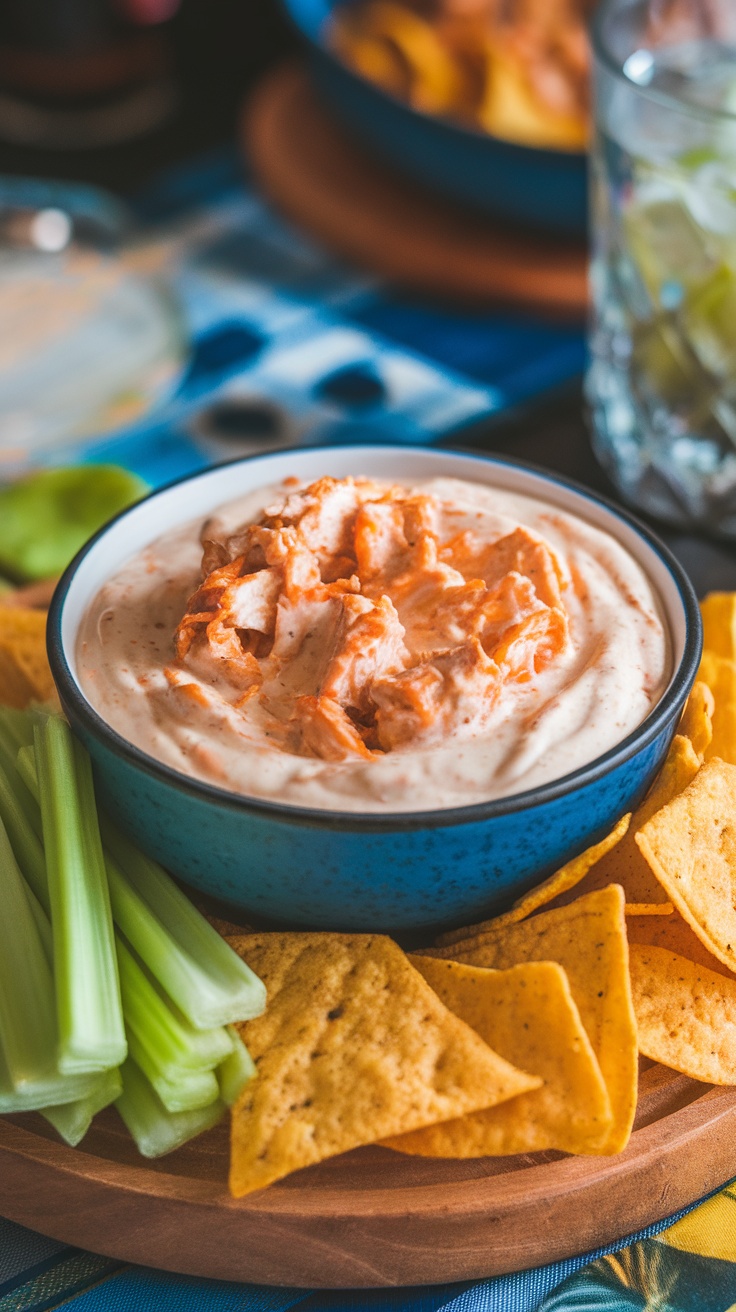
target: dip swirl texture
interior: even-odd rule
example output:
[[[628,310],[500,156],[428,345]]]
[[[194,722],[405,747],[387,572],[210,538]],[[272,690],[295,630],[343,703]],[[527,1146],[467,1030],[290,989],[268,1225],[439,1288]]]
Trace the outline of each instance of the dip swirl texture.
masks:
[[[611,536],[544,502],[459,480],[437,479],[410,488],[327,476],[310,485],[267,488],[229,505],[205,522],[165,535],[128,563],[98,594],[81,628],[77,658],[81,686],[100,714],[127,739],[165,763],[232,791],[306,806],[354,811],[417,811],[464,805],[524,791],[587,764],[628,735],[660,698],[670,673],[668,643],[656,596],[641,568]]]

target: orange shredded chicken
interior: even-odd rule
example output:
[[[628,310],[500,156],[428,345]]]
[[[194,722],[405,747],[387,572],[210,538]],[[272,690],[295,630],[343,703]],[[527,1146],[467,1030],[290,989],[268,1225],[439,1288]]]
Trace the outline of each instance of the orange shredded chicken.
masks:
[[[469,731],[489,717],[507,687],[530,680],[567,651],[569,640],[562,569],[548,546],[525,527],[492,541],[468,531],[440,541],[441,505],[436,498],[399,487],[385,488],[368,480],[323,478],[304,489],[289,491],[282,502],[223,542],[203,532],[203,580],[192,596],[175,634],[176,662],[166,671],[172,690],[191,696],[186,669],[209,676],[208,699],[222,702],[222,713],[230,716],[258,704],[274,746],[293,753],[335,761],[393,751]],[[232,689],[229,698],[211,685]]]

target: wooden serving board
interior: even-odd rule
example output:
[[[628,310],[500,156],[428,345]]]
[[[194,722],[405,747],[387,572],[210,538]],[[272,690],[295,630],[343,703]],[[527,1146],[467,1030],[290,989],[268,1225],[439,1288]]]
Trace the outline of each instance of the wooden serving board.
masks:
[[[269,73],[247,104],[242,127],[243,143],[261,189],[276,206],[342,257],[405,288],[468,305],[483,306],[501,303],[534,310],[555,318],[581,319],[587,307],[587,255],[584,243],[504,225],[447,200],[407,178],[369,152],[349,134],[317,98],[303,65],[287,64]]]
[[[451,1282],[508,1273],[579,1254],[628,1235],[688,1205],[736,1175],[736,1089],[710,1087],[645,1062],[635,1131],[626,1152],[611,1158],[572,1158],[553,1153],[460,1162],[405,1157],[379,1147],[361,1149],[308,1169],[241,1201],[232,1200],[227,1191],[227,1128],[222,1126],[156,1163],[141,1160],[113,1110],[98,1116],[82,1147],[73,1150],[58,1142],[45,1122],[36,1114],[0,1119],[0,1214],[59,1240],[120,1259],[189,1274],[231,1280],[314,1288],[396,1286]]]

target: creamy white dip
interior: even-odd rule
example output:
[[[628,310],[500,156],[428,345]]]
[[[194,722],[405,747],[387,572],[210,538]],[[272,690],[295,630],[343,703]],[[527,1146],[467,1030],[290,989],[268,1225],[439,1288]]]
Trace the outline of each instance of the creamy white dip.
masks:
[[[430,501],[432,532],[421,526],[408,534],[411,541],[403,563],[414,562],[423,540],[439,544],[429,570],[424,550],[424,579],[436,590],[429,595],[424,587],[421,614],[415,604],[419,592],[386,585],[396,603],[381,601],[382,575],[373,590],[342,567],[347,601],[334,604],[377,613],[376,603],[390,608],[395,631],[405,633],[373,684],[364,684],[380,729],[365,729],[346,692],[342,703],[354,720],[344,720],[350,733],[361,732],[360,753],[324,760],[319,737],[302,730],[293,708],[317,704],[328,680],[330,698],[339,698],[334,674],[335,629],[324,626],[316,609],[314,623],[304,623],[305,604],[296,627],[284,619],[285,594],[278,594],[278,569],[247,577],[261,585],[274,574],[270,605],[278,607],[276,650],[287,655],[265,656],[257,688],[207,643],[208,630],[197,607],[209,603],[202,587],[202,536],[230,546],[229,559],[240,549],[242,527],[257,521],[266,507],[278,512],[292,488],[266,487],[225,506],[205,526],[202,520],[163,536],[130,561],[101,588],[80,628],[76,664],[87,697],[101,716],[126,739],[164,764],[235,793],[342,812],[428,811],[501,798],[565,776],[603,754],[633,731],[659,700],[671,675],[668,637],[660,604],[642,568],[614,538],[575,516],[534,498],[443,477],[416,485],[406,493]],[[467,640],[454,621],[468,595],[492,599],[499,594],[495,579],[482,584],[461,551],[487,549],[522,528],[555,561],[560,600],[555,604],[566,632],[559,651],[508,665],[507,642],[489,648],[486,633],[490,601],[483,612],[489,658],[474,638]],[[409,665],[439,690],[439,710],[413,737],[395,714],[398,689]],[[475,697],[475,683],[449,680],[453,643],[474,643],[487,681],[496,668],[506,671],[493,696]],[[534,571],[517,587],[545,592]],[[227,631],[228,641],[242,638],[252,620]],[[265,634],[268,620],[253,620]],[[344,715],[336,700],[324,703]],[[173,638],[180,626],[179,656]],[[465,544],[455,558],[453,543]]]

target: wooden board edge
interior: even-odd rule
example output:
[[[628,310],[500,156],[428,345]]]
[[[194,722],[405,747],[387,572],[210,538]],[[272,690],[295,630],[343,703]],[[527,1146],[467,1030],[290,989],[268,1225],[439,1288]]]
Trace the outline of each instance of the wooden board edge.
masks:
[[[620,1239],[624,1216],[626,1234],[634,1233],[696,1201],[736,1175],[736,1090],[712,1090],[676,1114],[638,1132],[628,1150],[616,1158],[596,1159],[592,1174],[587,1159],[565,1159],[513,1175],[495,1177],[445,1189],[384,1191],[413,1197],[380,1202],[383,1191],[373,1189],[369,1200],[353,1189],[269,1190],[242,1202],[182,1190],[181,1178],[85,1157],[85,1170],[70,1171],[59,1150],[30,1155],[18,1127],[0,1126],[0,1214],[59,1240],[124,1260],[197,1276],[267,1284],[319,1288],[370,1287],[432,1284],[491,1277],[575,1256]],[[134,1176],[143,1174],[152,1178],[136,1186]],[[462,1207],[454,1196],[458,1188],[464,1197]]]

